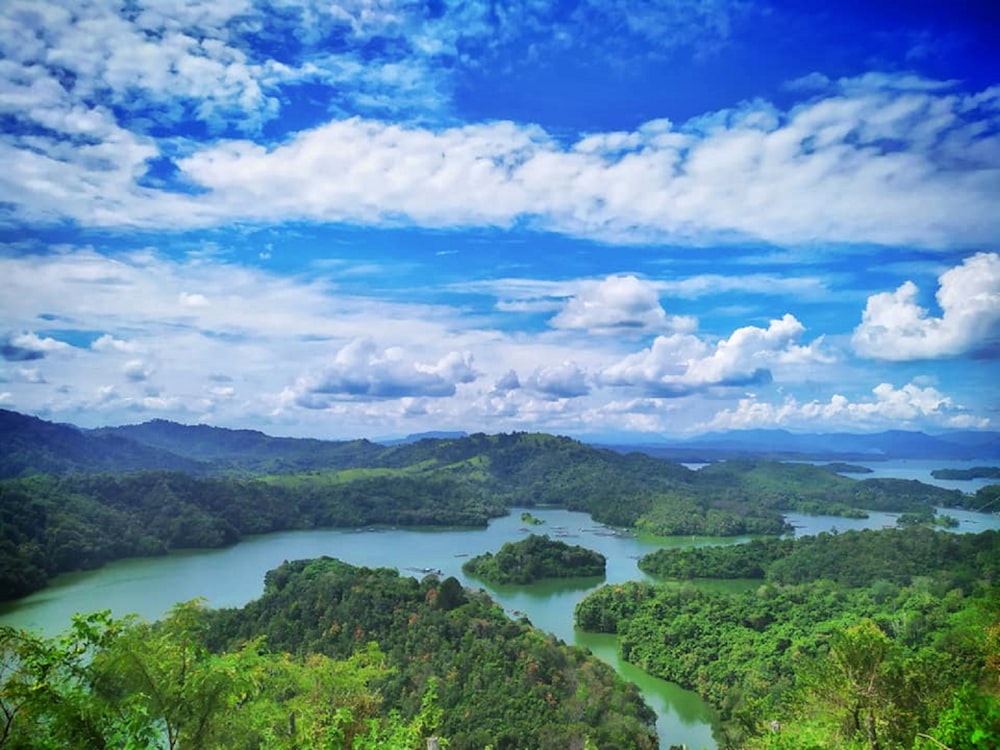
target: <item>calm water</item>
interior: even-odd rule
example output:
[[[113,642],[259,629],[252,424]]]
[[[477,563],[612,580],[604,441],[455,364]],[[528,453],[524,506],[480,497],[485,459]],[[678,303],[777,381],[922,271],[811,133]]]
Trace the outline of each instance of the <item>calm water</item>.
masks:
[[[577,602],[598,585],[647,578],[637,567],[637,558],[659,547],[741,541],[702,538],[658,539],[617,536],[585,514],[558,510],[532,509],[533,514],[547,523],[531,531],[555,536],[571,544],[579,544],[603,553],[608,560],[606,577],[542,583],[525,587],[503,587],[494,589],[464,575],[460,568],[466,557],[498,549],[504,542],[521,540],[527,533],[518,510],[492,522],[487,529],[393,530],[360,531],[320,530],[281,533],[252,538],[230,548],[176,553],[166,557],[118,561],[98,570],[60,576],[47,589],[13,603],[0,605],[0,623],[53,635],[65,629],[74,613],[108,608],[117,616],[134,613],[151,620],[161,617],[173,603],[203,597],[214,607],[239,606],[262,595],[264,574],[284,561],[326,555],[360,566],[397,568],[401,574],[422,578],[426,571],[439,571],[442,577],[452,575],[472,588],[486,588],[494,599],[513,615],[523,613],[537,626],[569,642],[588,647],[639,686],[649,705],[657,711],[661,747],[683,743],[693,749],[718,747],[713,735],[714,711],[695,694],[648,675],[618,659],[616,638],[577,632],[573,626],[573,611]]]
[[[53,635],[67,628],[72,614],[108,608],[117,616],[134,613],[148,619],[160,618],[175,602],[201,597],[214,607],[240,606],[262,595],[264,574],[284,561],[328,555],[358,566],[397,568],[402,574],[420,578],[429,571],[456,578],[472,588],[486,588],[494,599],[514,616],[526,615],[535,625],[569,642],[587,647],[639,686],[647,702],[658,713],[657,727],[662,747],[682,743],[693,749],[716,750],[714,711],[694,694],[652,677],[619,659],[615,637],[582,633],[573,628],[573,607],[598,585],[648,578],[637,568],[637,558],[659,547],[741,542],[745,539],[623,537],[594,522],[589,515],[559,510],[532,509],[533,514],[547,523],[533,530],[599,551],[607,557],[607,577],[542,583],[525,587],[488,587],[460,572],[465,559],[527,535],[519,510],[491,522],[487,529],[387,530],[363,531],[327,530],[288,532],[252,538],[228,549],[188,551],[157,558],[118,561],[98,570],[61,576],[43,591],[12,603],[0,604],[0,623]],[[867,520],[790,514],[786,517],[796,528],[796,535],[894,526],[896,514],[872,512]],[[861,477],[890,476],[918,479],[974,491],[975,483],[933,481],[928,472],[935,468],[981,465],[974,462],[915,462],[870,463],[875,472]],[[1000,517],[949,509],[942,511],[960,520],[959,532],[976,532],[989,528],[1000,529]],[[737,581],[722,585],[739,587]]]
[[[910,459],[906,460],[895,459],[881,462],[848,461],[853,465],[862,466],[872,469],[871,473],[845,475],[856,479],[875,478],[890,478],[913,479],[949,489],[956,489],[968,494],[973,494],[979,489],[987,485],[1000,483],[998,479],[983,478],[968,480],[952,480],[938,479],[931,476],[931,471],[938,469],[967,469],[984,466],[998,466],[997,462],[988,459],[964,460]]]

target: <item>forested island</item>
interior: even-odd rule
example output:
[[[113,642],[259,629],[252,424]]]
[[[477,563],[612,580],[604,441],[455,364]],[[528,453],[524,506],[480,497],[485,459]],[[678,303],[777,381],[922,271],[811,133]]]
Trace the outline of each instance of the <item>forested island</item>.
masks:
[[[659,551],[642,560],[642,570],[678,578],[752,577],[764,583],[741,594],[712,593],[687,585],[638,583],[603,587],[582,601],[575,612],[579,628],[619,634],[623,658],[652,673],[695,690],[721,710],[728,742],[735,747],[776,750],[787,748],[864,748],[868,749],[993,748],[1000,731],[1000,534],[948,535],[920,527],[834,534],[790,540],[761,540],[738,546]]]
[[[516,584],[527,584],[546,579],[601,576],[605,574],[606,558],[601,554],[577,545],[570,545],[558,540],[551,540],[548,536],[532,535],[518,542],[505,543],[496,554],[488,552],[470,559],[463,564],[462,571],[493,585]]]
[[[949,468],[935,469],[930,472],[932,476],[939,479],[958,480],[970,480],[982,478],[1000,478],[1000,467],[994,466],[978,466],[965,469],[955,469]]]

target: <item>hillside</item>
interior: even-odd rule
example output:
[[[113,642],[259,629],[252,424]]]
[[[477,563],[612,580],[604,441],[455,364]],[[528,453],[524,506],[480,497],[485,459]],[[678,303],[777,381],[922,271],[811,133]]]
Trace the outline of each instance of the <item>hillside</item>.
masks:
[[[140,424],[101,428],[88,433],[98,437],[113,436],[211,466],[214,470],[222,472],[241,472],[257,474],[286,473],[316,469],[336,469],[365,465],[382,451],[383,447],[365,440],[347,441],[328,441],[313,439],[272,437],[255,430],[235,430],[202,425],[184,425],[164,420],[153,420]]]
[[[587,747],[596,750],[652,750],[657,746],[654,717],[637,690],[596,657],[533,628],[525,621],[513,622],[484,594],[464,590],[455,578],[403,578],[395,570],[354,567],[330,558],[285,563],[266,575],[264,596],[239,609],[208,611],[197,601],[177,604],[161,622],[145,623],[129,617],[113,621],[107,612],[78,616],[71,630],[51,640],[0,626],[4,670],[0,673],[1,747],[23,750],[49,748],[164,748],[303,750],[426,750],[433,735],[449,750],[561,750]]]
[[[485,595],[464,590],[456,579],[430,576],[418,582],[389,569],[358,568],[330,558],[286,563],[267,574],[264,596],[242,608],[212,613],[209,638],[214,648],[226,648],[263,635],[270,648],[298,655],[317,653],[337,659],[346,658],[370,640],[379,644],[392,672],[376,685],[387,707],[400,709],[405,717],[415,715],[430,680],[437,679],[438,701],[444,711],[439,732],[449,739],[451,750],[481,750],[486,747],[549,750],[582,747],[584,736],[605,750],[637,750],[656,747],[652,712],[645,706],[635,687],[620,680],[608,665],[522,622],[513,622]]]
[[[470,436],[383,446],[365,441],[335,442],[273,438],[258,432],[158,422],[87,432],[10,412],[0,412],[0,439],[7,479],[0,481],[0,597],[13,598],[36,590],[58,573],[95,567],[121,557],[162,554],[174,549],[230,545],[246,535],[289,529],[399,525],[481,526],[514,507],[551,506],[586,512],[599,522],[661,535],[725,536],[782,533],[787,530],[782,514],[791,511],[858,516],[866,509],[918,513],[932,506],[982,506],[990,501],[914,481],[846,478],[819,466],[761,461],[724,461],[697,471],[637,452],[626,454],[592,447],[569,438],[529,433]]]
[[[152,468],[183,471],[190,473],[204,473],[207,467],[200,461],[151,445],[143,444],[114,433],[94,434],[70,425],[54,423],[0,408],[0,478],[24,476],[31,474],[58,474],[138,471]]]
[[[622,657],[646,671],[695,690],[719,708],[728,743],[733,747],[773,750],[796,748],[856,748],[898,750],[941,748],[993,748],[1000,729],[998,616],[1000,612],[1000,533],[953,535],[920,528],[871,530],[783,540],[757,540],[744,545],[658,550],[641,561],[643,571],[673,578],[744,577],[763,579],[760,586],[735,592],[716,591],[670,581],[606,586],[589,594],[576,608],[576,625],[588,631],[617,633]]]

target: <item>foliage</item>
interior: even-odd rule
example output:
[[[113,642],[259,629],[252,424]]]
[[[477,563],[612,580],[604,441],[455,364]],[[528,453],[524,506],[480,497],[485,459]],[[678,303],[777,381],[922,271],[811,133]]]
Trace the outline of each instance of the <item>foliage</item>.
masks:
[[[441,715],[431,683],[417,715],[411,722],[381,710],[381,700],[370,684],[388,671],[375,644],[363,646],[349,658],[339,661],[315,654],[299,659],[268,652],[259,638],[230,651],[214,653],[205,644],[207,613],[196,601],[176,606],[164,621],[150,625],[132,619],[114,620],[106,613],[75,617],[71,632],[51,640],[6,628],[0,629],[0,706],[5,722],[0,732],[0,749],[21,750],[116,747],[131,750],[227,749],[311,750],[369,750],[389,746],[403,750],[422,750]]]
[[[419,714],[422,696],[435,684],[442,715],[440,729],[454,750],[493,748],[503,750],[527,747],[553,750],[582,745],[588,736],[599,748],[655,748],[654,715],[643,703],[635,687],[622,681],[606,664],[520,622],[512,622],[485,594],[468,592],[453,577],[442,581],[432,575],[421,581],[400,576],[395,570],[359,568],[327,558],[287,563],[267,573],[264,596],[242,609],[213,612],[209,642],[219,650],[264,635],[271,647],[298,654],[319,653],[340,660],[368,641],[378,641],[391,671],[374,682],[386,705],[408,721]]]
[[[567,438],[539,434],[473,435],[456,439],[429,439],[398,446],[271,438],[261,433],[155,422],[89,433],[0,410],[0,445],[9,445],[17,473],[54,472],[0,481],[0,596],[11,599],[38,589],[57,573],[96,567],[121,557],[163,554],[171,549],[228,545],[247,535],[297,528],[391,525],[481,526],[512,507],[545,505],[587,512],[602,523],[635,528],[657,535],[708,535],[779,534],[787,529],[781,514],[789,509],[859,515],[867,507],[919,512],[933,505],[960,505],[967,496],[914,482],[870,479],[859,482],[811,465],[744,461],[721,462],[697,472],[639,453],[624,454],[594,448]],[[186,472],[161,470],[108,474],[99,472],[159,463]],[[70,470],[89,473],[57,475]]]
[[[1000,736],[1000,625],[1000,591],[997,587],[1000,559],[997,532],[952,536],[920,527],[760,542],[734,547],[718,547],[653,556],[657,569],[690,575],[734,570],[740,565],[756,565],[768,583],[741,594],[713,593],[677,584],[605,586],[582,601],[576,611],[577,624],[584,629],[617,633],[624,658],[651,673],[695,690],[720,708],[733,746],[770,750],[856,748],[870,750],[924,749],[938,742],[949,748],[977,747]]]
[[[544,525],[545,521],[539,518],[528,512],[522,512],[520,516],[521,521],[525,523],[533,526]]]
[[[980,488],[975,494],[971,505],[975,510],[992,512],[996,512],[1000,504],[1000,484],[993,484]]]
[[[572,546],[560,541],[533,534],[516,543],[505,543],[495,555],[488,552],[470,559],[463,564],[462,569],[467,574],[478,577],[487,582],[495,585],[512,584],[526,584],[549,578],[559,578],[601,576],[605,574],[606,559],[603,555],[580,546]]]
[[[932,477],[940,479],[957,480],[970,480],[980,478],[996,478],[1000,479],[1000,467],[996,466],[978,466],[964,469],[949,468],[935,469],[930,472]]]
[[[762,539],[739,545],[660,549],[640,559],[639,566],[645,573],[670,578],[761,578],[773,583],[800,583],[824,579],[851,586],[868,586],[880,580],[905,585],[922,576],[947,577],[957,585],[980,576],[996,581],[1000,574],[1000,532],[989,531],[978,534],[943,534],[922,526],[908,528],[852,531],[838,534],[828,533],[792,539]]]

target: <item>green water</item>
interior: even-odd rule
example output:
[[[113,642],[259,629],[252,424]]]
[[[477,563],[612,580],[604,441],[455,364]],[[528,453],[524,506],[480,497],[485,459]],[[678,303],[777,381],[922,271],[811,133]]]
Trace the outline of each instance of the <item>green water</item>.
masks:
[[[736,543],[746,539],[653,538],[618,535],[594,522],[589,515],[559,510],[532,509],[532,513],[546,524],[527,529],[517,510],[482,529],[383,529],[367,531],[321,530],[279,533],[248,539],[230,548],[176,553],[165,557],[117,561],[98,570],[61,576],[43,591],[12,603],[0,604],[0,623],[52,635],[65,629],[74,613],[108,609],[118,616],[135,613],[149,620],[161,617],[174,603],[200,597],[215,607],[240,606],[262,594],[264,574],[285,560],[330,556],[358,566],[391,567],[420,579],[430,570],[444,577],[453,575],[469,587],[486,589],[513,617],[526,616],[535,625],[570,643],[587,647],[639,687],[650,706],[657,712],[661,747],[684,743],[693,750],[716,748],[714,711],[696,695],[646,674],[619,659],[615,637],[583,633],[573,628],[573,608],[587,593],[601,584],[648,578],[637,567],[637,558],[660,547]],[[607,577],[545,582],[525,587],[488,587],[460,572],[466,557],[497,549],[505,542],[519,540],[529,533],[542,533],[601,552],[607,559]],[[849,526],[848,519],[790,515],[800,534]],[[996,518],[980,514],[962,514],[962,531],[976,531],[997,525]],[[851,522],[863,528],[894,523],[891,514],[873,514],[873,518]],[[746,582],[718,581],[698,584],[730,591],[744,586]]]
[[[583,645],[614,666],[627,679],[636,683],[659,718],[657,726],[662,748],[675,744],[716,750],[714,711],[696,695],[646,674],[619,659],[615,637],[582,633],[573,628],[573,611],[577,602],[598,585],[645,578],[636,565],[638,557],[660,547],[710,543],[723,540],[658,539],[616,535],[584,514],[565,511],[531,509],[546,524],[526,529],[518,510],[491,523],[487,529],[383,529],[367,531],[319,530],[281,533],[252,538],[226,549],[180,552],[165,557],[117,561],[98,570],[60,576],[47,589],[20,600],[0,605],[0,623],[52,635],[66,629],[73,613],[109,609],[117,616],[134,613],[148,619],[160,618],[174,603],[202,597],[213,607],[240,606],[262,594],[264,574],[285,560],[329,556],[360,566],[397,568],[402,574],[422,578],[426,570],[454,576],[470,587],[484,589],[514,617],[525,615],[535,625],[570,643]],[[542,583],[525,587],[490,588],[460,572],[466,557],[497,549],[505,542],[518,540],[533,531],[602,552],[608,560],[606,577]]]

